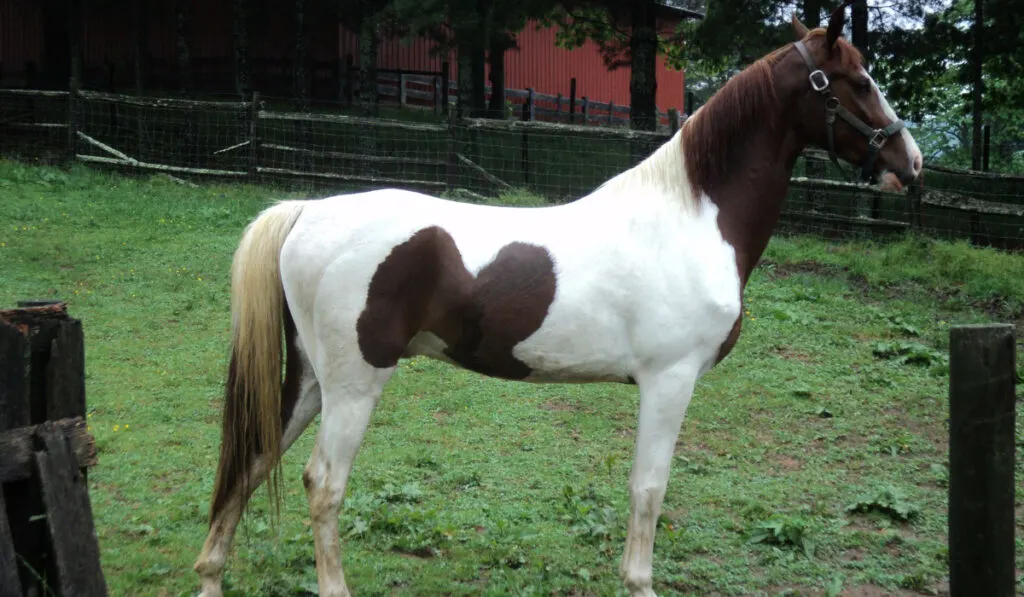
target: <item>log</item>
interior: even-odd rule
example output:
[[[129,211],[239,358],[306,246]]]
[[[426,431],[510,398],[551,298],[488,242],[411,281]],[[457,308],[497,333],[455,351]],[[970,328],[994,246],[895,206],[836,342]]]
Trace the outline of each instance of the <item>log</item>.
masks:
[[[1014,181],[1024,182],[1024,175],[1016,174],[1007,174],[990,172],[986,172],[946,166],[931,164],[924,164],[924,169],[951,174],[987,179],[1013,180]]]
[[[409,123],[386,119],[361,117],[333,114],[323,114],[288,112],[275,112],[260,110],[258,114],[259,119],[274,120],[321,122],[390,128],[396,128],[409,131],[419,131],[443,133],[447,130],[444,126],[424,123]]]
[[[297,152],[310,155],[314,157],[344,159],[357,161],[431,166],[444,167],[446,162],[439,160],[432,160],[420,158],[414,158],[368,155],[353,153],[313,150],[271,143],[263,143],[260,147],[291,152]]]
[[[136,106],[162,108],[193,109],[227,109],[238,110],[248,108],[249,102],[236,102],[180,99],[176,98],[164,98],[142,97],[104,92],[82,90],[78,92],[81,98],[89,100],[113,102]]]
[[[505,190],[514,190],[514,187],[489,172],[462,154],[456,153],[456,156],[459,161],[469,167],[480,175],[489,182]]]
[[[110,146],[103,143],[80,131],[76,131],[78,138],[79,138],[96,147],[122,160],[136,165],[139,161]]]
[[[80,161],[122,166],[128,166],[136,168],[166,172],[173,172],[206,175],[240,177],[248,175],[242,171],[213,169],[197,168],[176,166],[143,162],[137,161],[133,163],[123,160],[90,155],[76,154],[76,158]]]
[[[33,425],[0,432],[0,484],[4,484],[30,478],[33,472],[33,452],[41,425]],[[88,432],[86,421],[80,417],[59,419],[51,423],[68,438],[73,457],[80,468],[88,468],[96,465],[98,461],[94,437]]]
[[[910,223],[896,220],[881,219],[862,217],[854,217],[824,213],[815,213],[786,211],[781,214],[781,219],[795,219],[834,223],[849,224],[860,226],[901,230],[909,228]]]
[[[616,139],[646,139],[667,141],[669,137],[665,133],[661,133],[620,128],[598,127],[557,123],[542,121],[500,120],[468,118],[461,121],[460,125],[470,129],[491,130],[513,133],[520,133],[526,131],[538,133],[559,134],[575,134]]]
[[[921,203],[932,206],[953,209],[970,213],[1015,216],[1019,217],[1024,216],[1024,205],[982,200],[951,192],[930,190],[922,190]]]
[[[0,89],[0,95],[16,95],[42,97],[63,98],[68,95],[68,91],[56,90],[44,90],[22,89],[15,89],[8,88],[4,89]]]
[[[93,520],[87,485],[65,435],[59,426],[49,422],[39,425],[36,434],[44,449],[34,452],[35,469],[40,482],[47,523],[50,533],[57,579],[62,597],[106,597],[107,589],[101,566],[97,536]]]
[[[950,463],[948,529],[951,596],[1013,597],[1015,582],[1014,502],[1015,498],[1015,348],[1013,326],[1008,324],[955,325],[950,331],[949,432]]]
[[[301,171],[288,169],[268,167],[258,167],[257,171],[262,174],[269,174],[302,177],[310,177],[344,181],[349,182],[399,186],[404,185],[426,187],[443,188],[447,186],[447,182],[398,179],[350,175],[327,172]]]

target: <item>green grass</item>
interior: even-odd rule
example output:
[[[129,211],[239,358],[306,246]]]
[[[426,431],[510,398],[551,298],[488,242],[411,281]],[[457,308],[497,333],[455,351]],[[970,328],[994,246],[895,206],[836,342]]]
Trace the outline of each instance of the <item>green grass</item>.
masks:
[[[744,332],[734,353],[700,383],[680,439],[656,546],[656,589],[662,595],[836,594],[836,588],[880,587],[888,594],[927,594],[946,585],[946,357],[949,326],[959,322],[1020,321],[1024,282],[1024,257],[960,245],[909,238],[892,244],[832,243],[796,237],[775,239],[748,287]],[[89,418],[100,460],[88,477],[106,578],[114,595],[192,595],[198,587],[191,566],[205,537],[207,507],[215,470],[228,326],[228,266],[241,230],[256,211],[281,194],[248,186],[183,186],[161,177],[134,179],[77,168],[67,171],[0,161],[0,306],[25,298],[60,297],[85,324]],[[493,380],[418,358],[403,363],[382,400],[355,467],[341,524],[347,580],[357,595],[619,595],[618,568],[628,504],[626,491],[637,405],[636,389],[617,385],[533,385]],[[280,528],[270,530],[262,491],[228,561],[227,586],[231,595],[315,595],[312,542],[300,472],[311,450],[311,429],[285,457],[285,497]],[[1018,423],[1018,463],[1024,463],[1024,432]],[[1018,568],[1024,568],[1024,544],[1018,539]],[[522,193],[509,202],[532,204]]]

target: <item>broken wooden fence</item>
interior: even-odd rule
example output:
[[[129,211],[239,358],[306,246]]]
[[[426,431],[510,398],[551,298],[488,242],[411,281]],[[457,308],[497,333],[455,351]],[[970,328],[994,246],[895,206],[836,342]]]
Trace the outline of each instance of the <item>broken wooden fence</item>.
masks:
[[[21,302],[18,309],[0,310],[0,494],[0,597],[21,597],[30,595],[98,597],[107,595],[86,480],[87,468],[96,464],[96,448],[86,424],[84,340],[81,322],[69,316],[63,302]]]

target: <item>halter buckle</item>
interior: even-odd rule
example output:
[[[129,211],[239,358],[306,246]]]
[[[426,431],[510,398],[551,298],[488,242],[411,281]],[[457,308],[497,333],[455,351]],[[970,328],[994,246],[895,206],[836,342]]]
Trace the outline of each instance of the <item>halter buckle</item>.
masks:
[[[888,136],[884,131],[880,129],[873,130],[873,134],[868,143],[876,150],[881,148],[887,140]]]
[[[829,80],[823,71],[819,69],[810,72],[809,79],[812,87],[815,91],[822,92],[828,89],[830,84]]]

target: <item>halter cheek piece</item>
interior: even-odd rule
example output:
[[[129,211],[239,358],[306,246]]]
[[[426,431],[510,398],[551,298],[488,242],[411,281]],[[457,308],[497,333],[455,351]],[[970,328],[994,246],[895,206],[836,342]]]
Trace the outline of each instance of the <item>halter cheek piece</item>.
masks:
[[[873,129],[843,107],[838,98],[830,91],[830,82],[825,73],[817,67],[804,43],[797,40],[794,44],[810,70],[809,80],[813,89],[821,94],[825,99],[827,132],[829,156],[840,170],[844,171],[837,159],[835,151],[833,126],[837,115],[868,138],[868,153],[861,165],[861,181],[870,181],[874,163],[880,150],[890,137],[904,128],[904,122],[898,119],[882,129]]]

